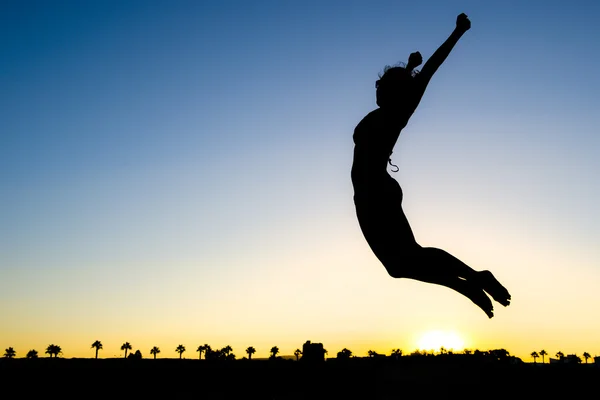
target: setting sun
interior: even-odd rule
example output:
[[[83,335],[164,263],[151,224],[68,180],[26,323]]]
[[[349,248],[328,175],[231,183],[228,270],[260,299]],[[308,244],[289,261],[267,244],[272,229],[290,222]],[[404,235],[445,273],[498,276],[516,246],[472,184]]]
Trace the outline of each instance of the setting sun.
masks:
[[[430,331],[424,334],[418,341],[417,345],[419,350],[438,350],[443,347],[447,350],[462,350],[464,347],[464,340],[455,332],[450,332],[435,330],[437,331]]]

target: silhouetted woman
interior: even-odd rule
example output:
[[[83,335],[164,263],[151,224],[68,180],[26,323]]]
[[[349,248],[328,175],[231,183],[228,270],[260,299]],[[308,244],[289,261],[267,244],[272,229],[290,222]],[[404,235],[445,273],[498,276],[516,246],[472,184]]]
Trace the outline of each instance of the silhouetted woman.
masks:
[[[510,294],[489,271],[476,271],[442,249],[420,246],[416,241],[411,228],[401,206],[403,194],[400,185],[387,173],[387,166],[394,146],[400,133],[416,109],[432,76],[444,61],[463,34],[470,29],[471,23],[464,13],[457,17],[456,28],[425,64],[419,74],[412,70],[421,64],[422,58],[419,52],[411,54],[406,67],[386,67],[384,73],[376,83],[376,100],[379,107],[365,116],[355,129],[353,138],[355,143],[352,178],[357,216],[362,231],[373,252],[383,264],[393,278],[407,278],[445,286],[455,290],[469,298],[487,314],[489,318],[493,318],[493,306],[485,291],[496,301],[505,306],[510,304]]]

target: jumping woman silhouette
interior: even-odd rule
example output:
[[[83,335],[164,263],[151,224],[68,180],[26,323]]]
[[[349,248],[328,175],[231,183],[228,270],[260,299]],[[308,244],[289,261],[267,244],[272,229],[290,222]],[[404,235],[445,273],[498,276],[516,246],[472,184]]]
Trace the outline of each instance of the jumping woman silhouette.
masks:
[[[401,131],[406,125],[419,103],[431,78],[465,32],[470,29],[471,23],[466,14],[460,14],[456,21],[456,28],[425,64],[419,73],[412,71],[423,62],[420,52],[412,53],[406,66],[386,67],[383,74],[376,83],[376,100],[379,107],[365,116],[355,129],[353,137],[355,145],[351,176],[354,189],[354,201],[360,227],[370,247],[392,277],[412,279],[445,286],[451,288],[467,297],[487,314],[489,318],[493,318],[493,305],[486,293],[503,306],[509,306],[511,296],[489,271],[476,271],[442,249],[419,246],[401,206],[403,192],[397,181],[388,174],[387,167],[393,149]]]

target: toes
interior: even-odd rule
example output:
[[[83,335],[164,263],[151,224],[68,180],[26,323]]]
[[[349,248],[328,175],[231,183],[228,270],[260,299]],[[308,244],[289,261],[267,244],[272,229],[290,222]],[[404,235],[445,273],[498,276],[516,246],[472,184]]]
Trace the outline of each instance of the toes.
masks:
[[[506,307],[510,304],[511,296],[505,287],[501,285],[490,271],[485,270],[479,272],[481,278],[481,283],[484,290],[491,295],[494,300]]]
[[[472,295],[471,300],[480,308],[485,312],[489,319],[494,316],[493,311],[493,307],[492,303],[488,297],[483,290],[478,290],[480,291],[475,291]]]

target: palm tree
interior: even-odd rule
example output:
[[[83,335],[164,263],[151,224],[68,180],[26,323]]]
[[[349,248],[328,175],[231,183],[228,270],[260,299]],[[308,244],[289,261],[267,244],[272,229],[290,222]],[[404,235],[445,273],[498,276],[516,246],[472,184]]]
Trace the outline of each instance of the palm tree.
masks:
[[[229,345],[227,345],[220,350],[221,357],[227,360],[235,360],[236,356],[232,352],[233,350],[231,346]]]
[[[178,352],[180,356],[180,360],[182,357],[183,352],[187,351],[186,350],[185,346],[184,346],[181,344],[177,346],[176,351],[177,352]]]
[[[271,355],[271,358],[275,359],[278,353],[279,353],[279,349],[277,346],[273,346],[270,351]]]
[[[372,350],[369,350],[368,352],[368,356],[371,357],[376,357],[374,356],[378,355],[378,353]]]
[[[10,348],[5,349],[5,352],[4,357],[10,359],[15,358],[16,354],[16,352],[12,347],[8,347]]]
[[[397,361],[401,355],[402,357],[402,350],[400,349],[392,349],[391,354],[393,357],[394,355]]]
[[[102,343],[100,341],[96,340],[91,346],[91,348],[95,348],[96,349],[95,358],[98,359],[98,351],[103,348]]]
[[[536,360],[539,356],[537,352],[535,351],[531,353],[531,355],[534,359],[534,363],[536,363]]]
[[[156,346],[154,346],[150,351],[150,355],[151,353],[154,357],[155,360],[157,355],[159,352],[160,354],[160,349]]]
[[[587,364],[589,358],[591,358],[591,356],[588,352],[584,352],[583,355],[583,356],[585,359],[585,363]]]
[[[127,350],[132,350],[132,347],[130,343],[129,342],[125,342],[121,347],[122,348],[120,349],[125,351],[125,358],[127,358]]]
[[[54,354],[55,359],[58,355],[62,353],[62,350],[60,346],[52,344],[49,344],[45,352],[47,355],[48,353],[51,359]]]
[[[255,354],[256,351],[254,347],[251,346],[246,349],[246,352],[248,355],[249,360],[251,360],[252,355]]]
[[[202,347],[204,347],[205,357],[206,360],[213,357],[213,351],[210,345],[206,344]]]
[[[295,358],[296,356],[296,361],[300,360],[299,359],[299,357],[302,353],[302,351],[300,349],[296,349],[294,352]]]
[[[560,360],[562,360],[564,358],[564,354],[560,351],[559,350],[556,354],[556,357]]]
[[[29,351],[26,356],[27,359],[37,359],[38,357],[38,352],[35,350],[33,349]]]
[[[199,352],[199,360],[201,360],[202,353],[206,350],[205,346],[203,345],[201,345],[197,347],[196,351]]]
[[[545,350],[541,350],[539,354],[542,358],[542,363],[546,362],[544,360],[545,355],[547,355],[547,352]]]

